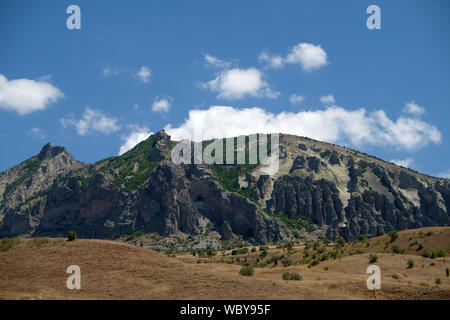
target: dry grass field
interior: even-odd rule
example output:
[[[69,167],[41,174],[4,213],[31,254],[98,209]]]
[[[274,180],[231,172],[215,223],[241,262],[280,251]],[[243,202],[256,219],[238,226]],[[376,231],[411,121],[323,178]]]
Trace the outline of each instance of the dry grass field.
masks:
[[[411,230],[399,232],[396,240],[391,243],[388,235],[346,244],[338,250],[343,253],[340,257],[326,259],[315,265],[311,265],[311,256],[336,250],[333,244],[308,248],[309,256],[305,258],[305,247],[297,244],[290,249],[270,246],[262,259],[259,246],[245,253],[219,252],[212,258],[200,258],[189,253],[168,256],[146,249],[116,241],[90,240],[79,239],[71,242],[61,239],[36,238],[30,239],[0,240],[0,299],[271,299],[450,299],[450,278],[446,274],[446,268],[450,268],[450,227]],[[368,290],[366,284],[370,253],[377,256],[376,264],[381,268],[381,290]],[[81,290],[70,290],[66,288],[66,268],[70,265],[78,265],[81,270]],[[243,264],[256,265],[253,276],[241,276],[239,272]],[[430,258],[421,256],[425,250],[431,253],[440,247],[447,256]],[[302,278],[298,281],[281,279],[285,271],[298,273]],[[276,262],[273,256],[285,255]],[[408,268],[408,260],[413,260],[413,267]],[[396,255],[392,250],[403,252]]]

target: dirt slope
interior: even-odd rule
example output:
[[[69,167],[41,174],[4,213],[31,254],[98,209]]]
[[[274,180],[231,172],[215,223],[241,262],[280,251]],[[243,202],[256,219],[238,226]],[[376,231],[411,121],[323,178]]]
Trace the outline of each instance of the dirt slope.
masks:
[[[78,240],[71,242],[61,239],[37,238],[17,241],[8,246],[3,243],[0,252],[0,299],[7,299],[450,299],[450,279],[445,274],[445,268],[450,267],[449,256],[431,259],[416,255],[404,254],[378,253],[378,260],[376,264],[380,266],[382,274],[382,289],[375,292],[366,288],[368,253],[346,256],[340,259],[325,261],[316,266],[309,268],[305,265],[285,267],[279,264],[275,267],[256,268],[254,276],[246,277],[239,275],[240,265],[220,263],[197,263],[186,254],[173,258],[142,248],[113,241],[95,240]],[[81,290],[70,290],[66,288],[66,268],[70,265],[78,265],[81,269]],[[286,281],[281,279],[284,271],[298,272],[303,277],[303,281]],[[450,228],[440,228],[427,237],[426,243],[431,243],[435,237],[449,232]],[[414,259],[415,267],[411,269],[406,268],[408,259]],[[399,242],[404,236],[407,240],[413,234],[400,233]],[[437,278],[441,279],[441,285],[434,284]],[[398,279],[393,279],[392,274],[398,274]],[[405,232],[418,234],[418,230]]]

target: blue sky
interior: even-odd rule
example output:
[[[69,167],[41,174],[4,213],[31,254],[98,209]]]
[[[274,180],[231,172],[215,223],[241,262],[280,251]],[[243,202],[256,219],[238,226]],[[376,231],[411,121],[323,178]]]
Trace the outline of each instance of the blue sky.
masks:
[[[448,1],[162,1],[39,1],[3,0],[0,5],[0,172],[38,153],[45,142],[65,146],[78,160],[90,163],[123,152],[150,133],[164,128],[176,138],[198,126],[219,130],[222,135],[236,135],[266,129],[308,136],[348,146],[387,160],[402,160],[404,164],[427,174],[449,176],[450,102],[450,25]],[[73,3],[81,8],[81,30],[68,30],[66,8]],[[368,30],[366,8],[373,3],[381,8],[381,30]]]

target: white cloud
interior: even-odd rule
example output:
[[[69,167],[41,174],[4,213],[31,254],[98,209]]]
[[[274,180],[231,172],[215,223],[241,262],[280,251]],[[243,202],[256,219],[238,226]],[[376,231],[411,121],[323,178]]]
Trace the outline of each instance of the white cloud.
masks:
[[[159,97],[155,98],[155,99],[152,106],[152,111],[157,112],[163,112],[167,113],[171,107],[173,100],[174,99],[169,96],[164,96],[166,97]]]
[[[293,104],[297,104],[302,102],[306,99],[305,98],[303,95],[291,94],[289,98],[289,101]]]
[[[227,99],[239,99],[247,96],[260,97],[275,98],[279,96],[279,92],[273,91],[263,79],[263,75],[259,70],[254,68],[244,69],[235,68],[233,69],[225,70],[219,73],[217,77],[213,80],[203,83],[203,87],[210,89],[211,91],[218,92],[218,98]]]
[[[150,79],[151,75],[151,71],[148,67],[144,66],[141,66],[141,67],[136,74],[141,81],[145,83],[148,83]]]
[[[261,62],[267,63],[269,67],[276,68],[281,68],[284,64],[284,58],[279,55],[272,55],[265,51],[261,53],[258,59]]]
[[[450,179],[450,169],[444,172],[439,173],[435,176],[440,177]]]
[[[403,112],[418,116],[423,115],[421,114],[425,113],[425,109],[417,104],[413,101],[406,103],[404,108],[403,111]]]
[[[209,65],[220,68],[228,68],[231,66],[231,62],[222,60],[216,57],[212,56],[208,54],[205,54],[204,57],[205,60]]]
[[[81,119],[77,120],[73,119],[72,117],[67,119],[61,119],[61,125],[65,128],[69,126],[73,126],[76,130],[79,135],[84,135],[95,132],[105,134],[109,134],[119,130],[120,128],[117,123],[117,119],[106,115],[99,110],[92,109],[86,108]]]
[[[106,76],[107,77],[117,75],[120,73],[118,68],[107,67],[102,70],[102,75]]]
[[[325,104],[334,104],[335,102],[334,96],[330,94],[330,95],[323,96],[320,98],[320,102],[321,102]]]
[[[392,159],[389,161],[399,166],[401,166],[407,168],[412,168],[412,167],[414,164],[414,160],[411,158],[408,158],[404,159]]]
[[[327,58],[327,54],[320,45],[315,45],[308,43],[300,43],[293,47],[286,57],[283,57],[279,55],[272,55],[265,51],[263,51],[259,57],[259,61],[267,63],[268,67],[277,68],[282,67],[285,63],[296,64],[301,64],[303,71],[311,71],[322,67],[328,64]]]
[[[153,132],[150,132],[148,128],[145,127],[143,128],[138,127],[134,126],[132,131],[129,135],[123,138],[124,142],[121,146],[118,155],[121,155],[130,150],[142,141],[146,140],[149,136],[153,134]]]
[[[36,127],[34,127],[28,131],[28,134],[37,138],[41,140],[43,140],[46,136],[45,132],[43,130]]]
[[[181,140],[185,138],[189,138],[194,140],[209,139],[217,137],[230,137],[258,133],[283,133],[304,136],[319,140],[333,143],[348,144],[359,147],[363,145],[377,145],[409,150],[417,149],[430,143],[438,144],[441,140],[441,135],[436,127],[420,120],[401,117],[396,120],[389,119],[383,110],[367,113],[365,109],[349,110],[336,106],[329,107],[325,110],[305,111],[296,113],[286,112],[275,114],[266,111],[260,108],[252,108],[238,109],[227,106],[213,106],[206,110],[190,110],[188,119],[178,128],[169,124],[164,128],[174,140]],[[194,132],[203,132],[204,137],[194,137]]]
[[[47,82],[43,81],[36,81],[28,79],[21,79],[9,80],[0,73],[0,109],[3,109],[17,112],[18,114],[23,115],[36,111],[45,109],[51,103],[55,102],[60,98],[64,96],[62,92],[58,88]]]

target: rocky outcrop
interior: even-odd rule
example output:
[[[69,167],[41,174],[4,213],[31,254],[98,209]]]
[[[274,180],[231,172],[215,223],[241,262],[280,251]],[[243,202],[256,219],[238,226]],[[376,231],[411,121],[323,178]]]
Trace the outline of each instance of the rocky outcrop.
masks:
[[[308,139],[285,135],[280,135],[280,170],[276,176],[259,175],[258,166],[228,166],[226,171],[217,171],[206,165],[176,165],[169,159],[173,143],[164,131],[159,131],[122,156],[109,158],[91,165],[76,162],[65,148],[46,144],[38,155],[0,174],[0,237],[23,236],[65,236],[69,230],[75,230],[79,237],[113,239],[138,231],[146,233],[155,232],[165,236],[183,237],[201,235],[205,228],[205,221],[225,240],[240,238],[254,244],[266,244],[290,239],[312,232],[301,223],[307,221],[315,225],[315,233],[333,239],[342,236],[349,240],[358,238],[360,234],[374,236],[383,232],[429,226],[450,225],[450,180],[428,177],[352,150]]]

